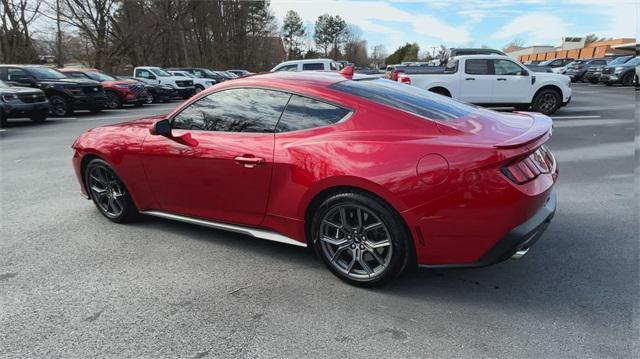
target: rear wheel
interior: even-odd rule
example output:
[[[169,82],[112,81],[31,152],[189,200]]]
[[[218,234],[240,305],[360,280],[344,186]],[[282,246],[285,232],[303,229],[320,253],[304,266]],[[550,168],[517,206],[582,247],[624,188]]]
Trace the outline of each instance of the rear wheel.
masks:
[[[49,98],[50,108],[50,112],[55,116],[59,117],[73,115],[73,110],[66,99],[61,96],[53,96]]]
[[[410,238],[399,215],[385,203],[370,195],[353,192],[346,192],[333,195],[323,201],[314,215],[311,227],[311,233],[314,247],[332,273],[344,281],[358,286],[369,287],[383,284],[399,276],[408,264]]]
[[[544,89],[538,92],[534,98],[532,105],[533,110],[547,115],[553,114],[562,104],[562,100],[560,95],[557,91],[550,89]]]
[[[131,221],[137,214],[137,210],[125,186],[108,163],[100,159],[93,159],[87,166],[84,174],[86,187],[94,203],[98,209],[105,217],[114,222],[123,223]]]
[[[195,88],[195,92],[198,93],[204,90],[204,87],[200,85],[196,85]]]
[[[625,86],[629,86],[633,85],[634,79],[635,74],[630,72],[630,73],[625,74],[623,78],[622,79],[622,85]]]

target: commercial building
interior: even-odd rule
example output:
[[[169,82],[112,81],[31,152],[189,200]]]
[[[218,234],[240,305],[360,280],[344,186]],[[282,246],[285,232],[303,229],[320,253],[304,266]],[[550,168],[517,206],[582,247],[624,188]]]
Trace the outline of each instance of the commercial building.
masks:
[[[581,37],[563,37],[561,46],[532,46],[524,48],[510,48],[505,51],[508,55],[517,59],[522,62],[529,61],[541,61],[558,58],[572,58],[581,59],[620,55],[634,54],[636,46],[636,38],[621,38],[603,41],[597,41],[585,45],[585,38]]]

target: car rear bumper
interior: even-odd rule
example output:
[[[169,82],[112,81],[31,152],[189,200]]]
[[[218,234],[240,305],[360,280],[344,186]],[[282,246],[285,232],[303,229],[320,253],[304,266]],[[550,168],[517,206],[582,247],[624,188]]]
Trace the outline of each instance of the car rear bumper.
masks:
[[[504,236],[478,260],[472,263],[435,265],[420,265],[420,267],[427,268],[461,268],[482,267],[498,263],[511,258],[518,259],[525,255],[531,247],[543,234],[547,228],[555,214],[557,205],[557,193],[552,188],[544,205],[531,217],[526,221],[512,229]]]

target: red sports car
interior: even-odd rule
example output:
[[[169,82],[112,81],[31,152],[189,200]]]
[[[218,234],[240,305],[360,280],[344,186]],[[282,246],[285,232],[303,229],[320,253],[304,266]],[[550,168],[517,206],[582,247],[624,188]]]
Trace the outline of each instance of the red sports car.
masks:
[[[332,72],[305,72],[256,75],[219,84],[185,102],[170,114],[96,128],[81,135],[74,143],[73,165],[84,196],[91,198],[101,213],[114,222],[129,221],[139,213],[242,233],[261,238],[301,246],[312,246],[334,274],[349,283],[365,286],[379,285],[396,277],[409,265],[432,267],[465,267],[482,266],[523,255],[544,232],[555,212],[556,198],[553,188],[558,174],[555,158],[544,145],[551,135],[552,120],[537,113],[497,113],[389,80]]]

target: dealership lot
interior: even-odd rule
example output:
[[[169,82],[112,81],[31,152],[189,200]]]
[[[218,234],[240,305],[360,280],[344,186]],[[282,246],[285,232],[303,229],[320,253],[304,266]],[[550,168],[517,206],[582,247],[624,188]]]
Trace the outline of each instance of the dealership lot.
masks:
[[[554,136],[549,144],[560,164],[559,211],[545,235],[521,261],[510,261],[483,269],[422,271],[410,274],[384,288],[367,290],[346,285],[331,275],[317,258],[303,249],[150,217],[131,225],[114,225],[101,216],[90,201],[83,200],[71,168],[71,142],[87,128],[170,111],[177,103],[55,119],[36,125],[27,120],[10,122],[7,130],[0,133],[1,213],[0,254],[0,356],[127,357],[246,357],[359,356],[446,357],[460,356],[541,357],[628,357],[634,349],[634,305],[638,294],[637,249],[633,191],[635,94],[632,88],[574,84],[572,102],[554,114]]]

